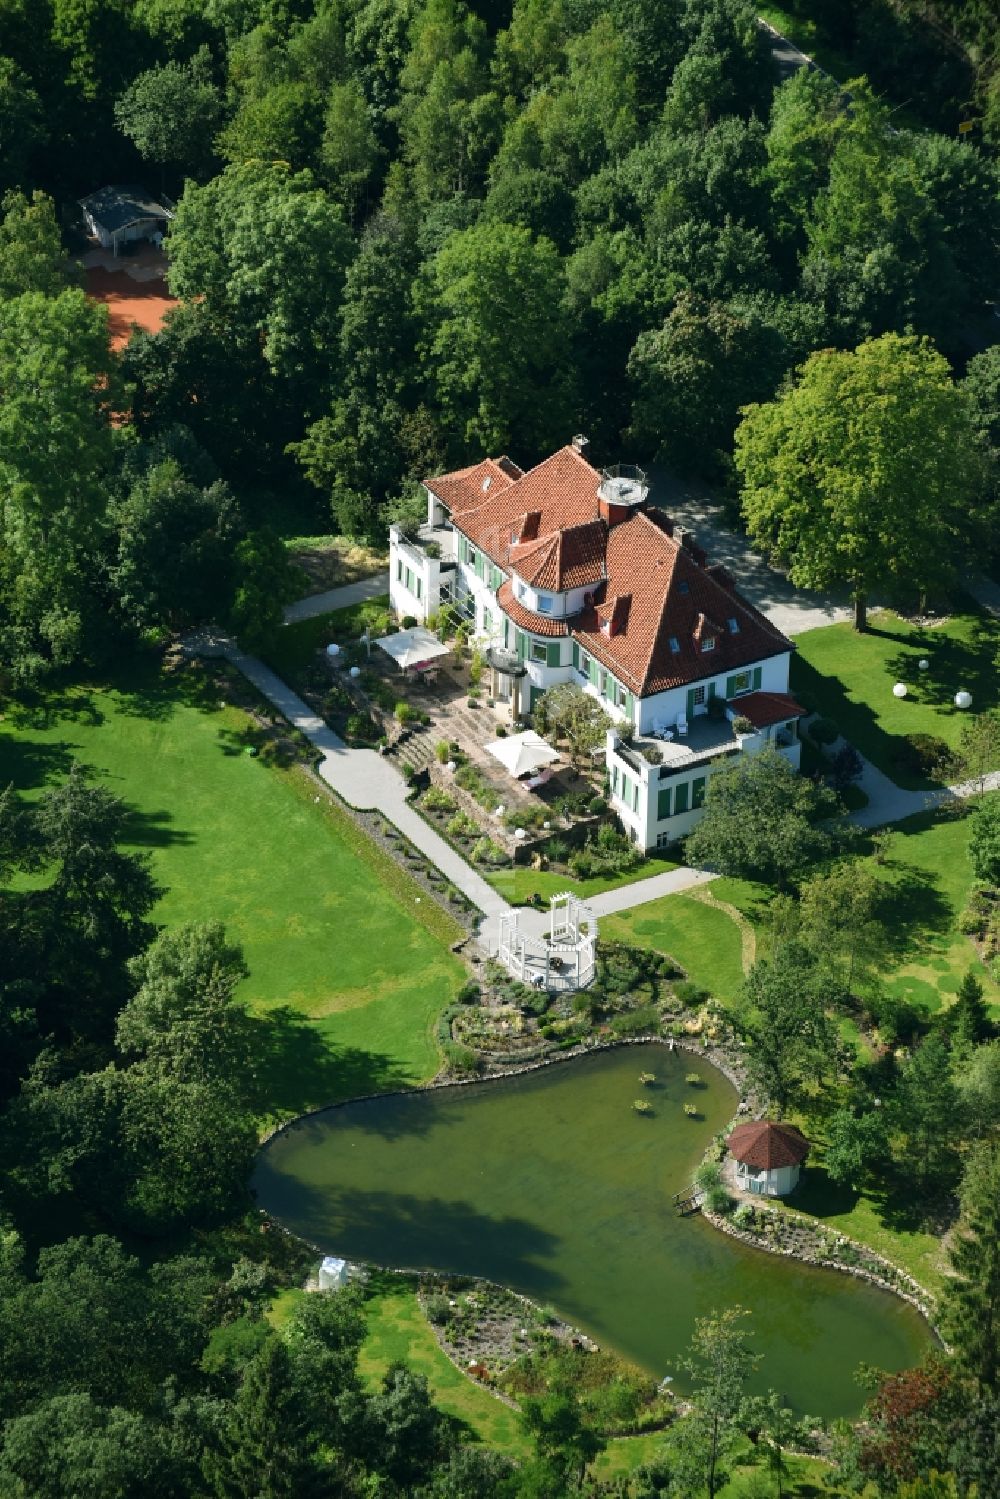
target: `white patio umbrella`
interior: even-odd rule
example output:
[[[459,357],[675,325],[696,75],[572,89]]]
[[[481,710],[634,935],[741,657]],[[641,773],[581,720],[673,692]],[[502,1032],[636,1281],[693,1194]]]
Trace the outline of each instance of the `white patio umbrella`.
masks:
[[[377,639],[376,644],[393,658],[402,671],[419,664],[448,653],[448,648],[431,632],[423,627],[418,626]]]
[[[558,759],[558,753],[533,730],[526,730],[516,735],[496,740],[487,744],[484,749],[495,758],[516,778],[532,773]]]

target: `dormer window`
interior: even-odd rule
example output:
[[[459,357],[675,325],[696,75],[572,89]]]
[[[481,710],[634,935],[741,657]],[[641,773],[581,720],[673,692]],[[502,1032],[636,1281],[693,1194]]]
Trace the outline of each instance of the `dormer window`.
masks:
[[[701,647],[703,654],[715,650],[716,641],[714,636],[708,636],[703,639]]]
[[[739,621],[734,617],[729,617],[727,621],[727,627],[730,633],[734,635],[739,633]]]
[[[610,637],[611,633],[611,624],[609,619],[604,619],[601,624],[601,633],[606,636]]]
[[[537,605],[539,613],[552,613],[552,599],[550,595],[539,593],[537,596]]]
[[[482,482],[482,493],[488,493],[492,480],[491,476],[486,476]]]
[[[690,591],[690,586],[687,580],[681,580],[678,584],[678,592],[682,595],[687,595]]]
[[[517,598],[523,601],[526,597],[527,591],[526,585],[519,579],[515,583],[515,591]]]
[[[674,654],[680,654],[680,642],[676,636],[671,635],[669,638],[669,649]]]

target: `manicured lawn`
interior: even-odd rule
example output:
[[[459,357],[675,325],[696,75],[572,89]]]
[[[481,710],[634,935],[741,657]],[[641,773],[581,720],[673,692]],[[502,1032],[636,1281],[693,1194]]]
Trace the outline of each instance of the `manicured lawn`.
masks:
[[[671,955],[684,967],[691,979],[721,999],[732,1000],[742,980],[740,929],[727,914],[685,893],[679,893],[602,920],[600,926],[602,938],[653,948]],[[718,881],[708,888],[715,894]]]
[[[887,610],[873,615],[869,631],[860,635],[846,622],[797,635],[791,670],[791,686],[806,704],[831,719],[860,752],[904,788],[920,789],[934,783],[901,770],[894,757],[902,735],[932,734],[956,749],[965,715],[952,702],[958,688],[966,688],[973,696],[973,712],[995,707],[1000,699],[995,659],[1000,646],[1000,623],[965,599],[947,621],[933,628],[916,627]],[[891,688],[900,681],[909,687],[906,699],[895,699]],[[921,673],[917,664],[922,657],[930,662],[929,670]]]
[[[996,1014],[1000,1014],[1000,988],[979,960],[970,939],[958,930],[957,921],[973,882],[967,851],[970,823],[968,810],[956,817],[928,812],[896,824],[896,836],[882,874],[895,890],[890,909],[897,948],[885,987],[931,1013],[951,1001],[966,971],[972,966],[981,980]]]
[[[373,1297],[365,1306],[370,1330],[360,1353],[359,1368],[367,1384],[375,1387],[393,1362],[400,1361],[427,1377],[433,1400],[441,1409],[467,1426],[470,1435],[513,1456],[529,1456],[532,1445],[522,1432],[516,1412],[460,1372],[442,1352],[413,1290],[404,1285]]]
[[[823,1127],[811,1118],[802,1122],[813,1148],[799,1187],[790,1201],[790,1207],[820,1219],[825,1226],[838,1230],[875,1250],[906,1271],[931,1293],[938,1293],[942,1285],[946,1256],[940,1239],[912,1225],[909,1203],[905,1199],[873,1194],[834,1184],[823,1169]]]
[[[282,772],[241,753],[246,715],[205,691],[197,670],[169,679],[148,663],[113,685],[56,688],[27,708],[8,703],[0,734],[0,781],[26,789],[59,779],[76,758],[129,804],[131,847],[148,851],[165,893],[153,915],[163,925],[218,918],[243,946],[251,972],[244,995],[266,1023],[261,1032],[261,1066],[267,1079],[271,1115],[281,1117],[337,1099],[426,1080],[438,1068],[433,1022],[460,983],[462,967],[446,948],[461,933],[456,925],[353,825],[302,770]]]
[[[375,634],[384,633],[389,601],[386,595],[282,627],[267,655],[268,663],[285,681],[294,682],[299,673],[310,664],[316,651],[331,642],[343,645],[359,638],[367,625]]]
[[[489,882],[513,905],[524,905],[530,897],[537,894],[547,901],[552,895],[568,891],[584,899],[670,871],[678,867],[677,861],[652,855],[636,869],[619,875],[581,879],[547,870],[537,871],[525,866],[493,871],[487,875]]]

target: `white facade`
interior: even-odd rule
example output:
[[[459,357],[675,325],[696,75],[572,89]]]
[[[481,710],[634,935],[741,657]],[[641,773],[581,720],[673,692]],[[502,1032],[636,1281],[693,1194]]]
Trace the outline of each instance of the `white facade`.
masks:
[[[704,728],[693,719],[689,725],[687,740],[677,738],[667,743],[656,741],[622,744],[617,733],[609,731],[606,756],[610,786],[610,802],[635,843],[645,850],[667,847],[691,831],[700,818],[710,778],[740,754],[758,754],[770,743],[798,770],[801,750],[795,719],[748,733],[736,733],[731,723],[739,714],[739,698],[711,728],[706,718]],[[774,691],[787,691],[787,660],[784,656],[786,682]],[[654,764],[645,758],[644,750],[651,750]]]
[[[799,1180],[801,1169],[799,1164],[770,1168],[757,1168],[741,1162],[736,1162],[736,1182],[739,1187],[756,1195],[771,1197],[782,1197],[792,1193]]]
[[[695,682],[640,698],[580,640],[568,635],[537,634],[515,623],[498,601],[498,592],[509,577],[515,603],[541,619],[566,620],[569,628],[589,602],[589,588],[545,592],[498,566],[483,550],[452,526],[445,505],[428,489],[427,524],[408,538],[397,525],[390,528],[390,602],[397,616],[424,622],[448,603],[466,616],[475,642],[503,647],[518,657],[518,675],[494,670],[491,692],[499,701],[510,701],[515,717],[529,716],[541,692],[570,681],[595,698],[619,729],[608,734],[606,753],[610,803],[634,842],[646,851],[667,846],[686,835],[698,822],[710,777],[738,754],[757,754],[772,742],[797,770],[801,751],[795,719],[737,735],[731,721],[739,715],[739,697],[756,692],[788,694],[790,650],[712,674],[712,651],[704,651],[705,677]],[[672,741],[643,739],[668,728],[675,732]],[[741,625],[734,616],[725,626],[735,636]],[[678,723],[687,724],[687,735],[677,734]]]

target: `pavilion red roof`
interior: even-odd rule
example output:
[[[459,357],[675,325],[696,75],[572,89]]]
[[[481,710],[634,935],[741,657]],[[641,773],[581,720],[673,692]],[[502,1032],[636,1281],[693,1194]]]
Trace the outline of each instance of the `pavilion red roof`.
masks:
[[[730,1153],[737,1161],[758,1169],[770,1169],[801,1164],[809,1153],[810,1144],[795,1125],[765,1121],[755,1121],[735,1126],[729,1135],[727,1145]]]

